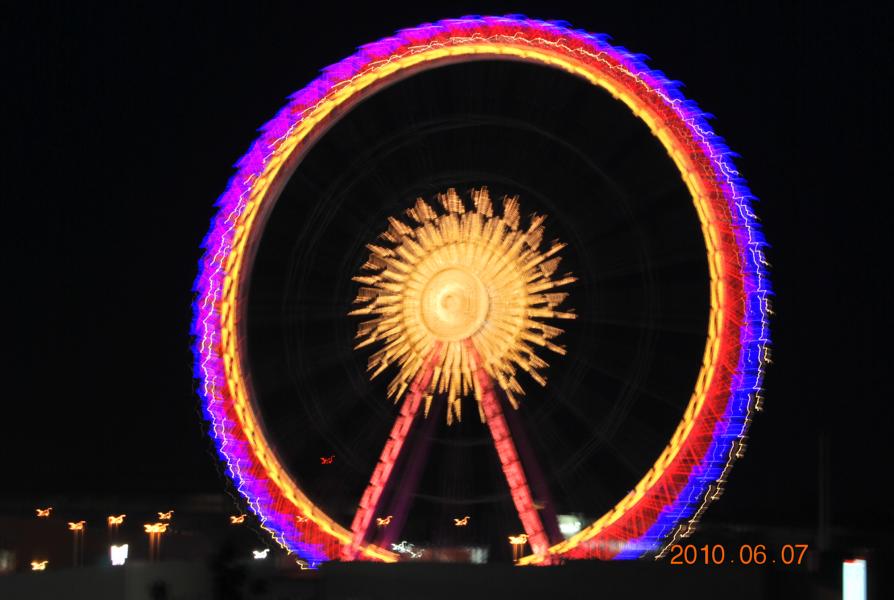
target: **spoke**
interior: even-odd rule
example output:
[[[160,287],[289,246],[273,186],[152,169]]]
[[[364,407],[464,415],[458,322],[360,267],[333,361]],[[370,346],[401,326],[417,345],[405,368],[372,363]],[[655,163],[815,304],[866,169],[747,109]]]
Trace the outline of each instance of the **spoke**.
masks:
[[[348,560],[353,560],[366,539],[368,529],[402,448],[426,390],[432,378],[433,368],[439,357],[440,347],[436,344],[424,368],[419,371],[403,401],[399,415],[396,419],[372,476],[364,492],[351,525],[352,535],[352,543],[343,547],[343,557]]]
[[[487,423],[489,427],[512,498],[533,553],[543,559],[543,564],[549,564],[549,541],[534,503],[533,497],[500,403],[494,389],[492,380],[481,365],[480,357],[471,342],[466,343],[476,365],[475,374],[481,393],[481,400]]]

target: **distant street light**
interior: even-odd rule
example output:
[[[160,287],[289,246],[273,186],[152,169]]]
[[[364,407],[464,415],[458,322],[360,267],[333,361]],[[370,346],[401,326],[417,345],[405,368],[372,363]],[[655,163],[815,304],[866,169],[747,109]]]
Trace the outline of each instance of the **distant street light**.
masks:
[[[43,509],[39,508],[36,509],[36,513],[38,518],[46,518],[50,517],[53,507],[48,507]]]
[[[49,561],[45,560],[39,561],[34,560],[30,563],[32,571],[42,571],[46,570],[46,567]]]
[[[156,522],[158,523],[144,524],[144,530],[149,536],[149,550],[150,560],[154,561],[158,559],[160,554],[160,548],[161,536],[167,531],[168,523]]]
[[[520,559],[522,551],[522,547],[527,543],[528,539],[528,534],[521,534],[514,536],[509,536],[509,541],[513,548],[513,559],[515,563]]]
[[[125,514],[115,516],[111,515],[107,517],[108,528],[110,536],[110,541],[117,541],[117,535],[119,527],[123,522],[126,516]]]
[[[80,566],[83,552],[83,537],[86,525],[86,521],[82,520],[77,522],[68,522],[68,528],[73,534],[73,566]]]
[[[267,548],[263,550],[253,550],[253,558],[256,560],[262,560],[268,558],[269,548]]]

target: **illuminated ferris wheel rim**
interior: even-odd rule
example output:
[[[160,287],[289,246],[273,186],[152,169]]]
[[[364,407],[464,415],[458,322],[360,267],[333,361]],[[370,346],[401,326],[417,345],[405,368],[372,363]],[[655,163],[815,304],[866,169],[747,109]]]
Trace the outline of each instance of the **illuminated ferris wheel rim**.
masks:
[[[752,411],[758,406],[768,345],[769,284],[763,254],[764,240],[751,207],[751,194],[732,162],[729,150],[708,126],[701,111],[658,71],[649,70],[639,57],[606,42],[606,37],[569,29],[568,24],[509,17],[470,17],[427,24],[362,47],[356,54],[327,68],[319,78],[292,96],[289,103],[261,129],[262,134],[237,164],[238,170],[218,202],[219,209],[203,245],[205,250],[196,284],[193,330],[196,375],[211,433],[231,478],[262,524],[282,546],[312,565],[338,555],[337,546],[351,543],[351,532],[335,522],[309,500],[283,467],[263,433],[263,425],[254,406],[242,345],[242,299],[264,223],[288,178],[314,143],[359,101],[404,78],[445,64],[475,60],[517,60],[556,68],[585,79],[625,103],[659,139],[678,168],[692,196],[703,231],[710,273],[710,313],[704,361],[690,402],[670,442],[644,477],[614,508],[570,538],[549,548],[549,554],[573,557],[630,558],[659,549],[686,531],[717,493],[734,459],[739,455]],[[392,561],[398,558],[393,552],[370,544],[360,550],[365,559]],[[542,562],[544,556],[530,555],[522,563]]]

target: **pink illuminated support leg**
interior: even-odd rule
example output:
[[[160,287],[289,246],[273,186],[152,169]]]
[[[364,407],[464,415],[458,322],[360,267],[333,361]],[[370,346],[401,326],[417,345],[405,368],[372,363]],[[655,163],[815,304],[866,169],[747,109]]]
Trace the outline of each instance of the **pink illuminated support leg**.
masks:
[[[393,426],[375,469],[362,497],[351,526],[352,534],[352,543],[343,547],[343,559],[354,560],[365,538],[379,501],[388,481],[426,390],[432,378],[434,365],[438,359],[440,347],[436,345],[424,368],[420,370],[407,393],[398,416]]]
[[[502,409],[499,399],[494,391],[492,379],[481,366],[480,356],[472,343],[468,342],[466,347],[473,357],[476,367],[475,376],[481,391],[481,399],[486,419],[520,520],[528,538],[533,554],[545,557],[541,564],[549,564],[549,541],[534,503],[532,494]]]

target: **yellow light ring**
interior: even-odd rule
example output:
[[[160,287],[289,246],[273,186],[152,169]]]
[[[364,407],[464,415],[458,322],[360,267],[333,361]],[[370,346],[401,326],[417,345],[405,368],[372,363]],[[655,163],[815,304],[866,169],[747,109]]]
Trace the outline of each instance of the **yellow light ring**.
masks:
[[[218,397],[229,403],[253,455],[268,479],[298,512],[341,543],[350,543],[350,533],[313,504],[293,481],[266,440],[260,420],[253,406],[243,364],[240,329],[241,301],[250,274],[252,258],[264,224],[282,188],[309,148],[344,114],[365,97],[416,73],[454,62],[494,59],[517,60],[550,66],[574,74],[607,91],[627,105],[659,139],[682,174],[696,207],[705,238],[710,274],[710,312],[708,337],[703,363],[692,398],[668,446],[636,488],[605,515],[573,537],[551,548],[552,553],[567,553],[617,522],[650,491],[681,452],[699,419],[718,370],[729,376],[730,368],[717,363],[721,353],[728,359],[734,351],[726,331],[734,318],[742,318],[747,309],[729,303],[740,291],[726,289],[736,281],[727,273],[728,264],[742,253],[735,241],[726,240],[730,223],[736,219],[717,190],[727,184],[717,172],[704,173],[705,163],[691,154],[693,132],[682,127],[682,120],[669,122],[667,112],[676,100],[667,96],[665,90],[650,87],[643,73],[634,72],[618,56],[629,56],[603,43],[618,55],[571,39],[582,34],[565,30],[567,38],[552,24],[548,35],[536,30],[539,22],[526,21],[526,27],[494,33],[495,28],[474,19],[434,25],[446,31],[460,22],[463,35],[421,35],[422,43],[406,43],[333,85],[314,105],[301,107],[300,114],[285,115],[290,125],[266,147],[252,150],[266,154],[252,159],[259,166],[243,183],[237,204],[225,218],[220,252],[206,254],[206,265],[220,264],[223,274],[222,283],[205,295],[213,299],[218,292],[219,338],[201,339],[197,345],[200,367],[212,365],[214,349],[207,345],[218,339],[225,390],[207,386],[204,392],[209,404]],[[392,552],[370,545],[361,551],[368,558],[390,561],[397,558]],[[288,547],[281,532],[272,527],[275,538]],[[406,42],[423,29],[404,32]],[[528,557],[522,562],[536,562],[537,557]]]

